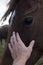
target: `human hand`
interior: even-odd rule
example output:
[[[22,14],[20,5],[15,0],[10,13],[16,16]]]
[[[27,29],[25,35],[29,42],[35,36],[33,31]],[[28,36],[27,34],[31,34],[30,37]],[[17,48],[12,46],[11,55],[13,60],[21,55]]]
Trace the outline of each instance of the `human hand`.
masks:
[[[19,34],[17,32],[15,36],[15,32],[13,32],[13,36],[12,34],[10,42],[8,46],[9,46],[9,49],[11,53],[11,55],[14,61],[14,63],[16,63],[20,62],[21,64],[21,62],[25,63],[26,62],[28,58],[30,58],[32,51],[35,41],[33,39],[33,41],[29,43],[31,44],[27,47],[26,47],[20,38]],[[11,43],[11,44],[10,45],[10,43]]]

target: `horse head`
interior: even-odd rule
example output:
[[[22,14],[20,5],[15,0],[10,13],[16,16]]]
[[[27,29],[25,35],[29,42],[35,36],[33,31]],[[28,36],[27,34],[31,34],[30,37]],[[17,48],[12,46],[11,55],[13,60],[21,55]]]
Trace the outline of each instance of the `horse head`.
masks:
[[[8,9],[4,16],[6,18],[8,16],[8,14],[10,14],[10,12],[14,13],[14,9],[16,11],[15,16],[11,20],[12,21],[12,25],[11,26],[12,27],[12,31],[11,32],[15,31],[15,32],[18,32],[21,38],[25,45],[28,46],[31,40],[33,40],[34,39],[36,42],[35,42],[34,49],[33,49],[32,55],[31,55],[30,59],[27,61],[26,65],[34,65],[43,54],[43,29],[42,29],[43,28],[43,1],[42,0],[12,0],[10,1],[10,4]],[[8,47],[6,48],[5,54],[4,54],[3,62],[2,62],[2,65],[6,65],[7,64],[7,65],[11,65],[12,64],[12,59],[10,55],[10,52],[9,52]],[[4,61],[5,58],[5,61]],[[6,57],[6,56],[8,56]],[[10,60],[10,61],[9,60]],[[6,62],[5,62],[6,61]]]

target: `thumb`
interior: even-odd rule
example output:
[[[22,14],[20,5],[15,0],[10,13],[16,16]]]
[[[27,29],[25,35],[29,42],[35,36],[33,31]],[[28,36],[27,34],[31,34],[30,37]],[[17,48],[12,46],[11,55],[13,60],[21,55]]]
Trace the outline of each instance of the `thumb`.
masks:
[[[28,45],[28,51],[29,49],[32,50],[35,42],[35,40],[32,40],[30,43],[29,47]]]

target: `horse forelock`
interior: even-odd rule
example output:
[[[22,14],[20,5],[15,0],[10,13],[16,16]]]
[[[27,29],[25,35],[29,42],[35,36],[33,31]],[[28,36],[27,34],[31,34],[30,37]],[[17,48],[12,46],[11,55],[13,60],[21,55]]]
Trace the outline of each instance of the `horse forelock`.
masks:
[[[4,19],[2,20],[6,20],[7,16],[12,12],[15,10],[16,4],[17,4],[19,0],[10,0],[8,4],[8,6],[9,6],[7,11],[5,13],[1,20]]]
[[[26,1],[29,2],[27,1],[31,2],[33,0],[10,0],[8,4],[9,8],[8,9],[2,18],[3,20],[3,17],[5,21],[7,17],[7,16],[17,8],[15,7],[19,4],[18,3],[22,2],[22,3]],[[34,0],[36,3],[36,1],[39,2],[43,2],[43,0]]]

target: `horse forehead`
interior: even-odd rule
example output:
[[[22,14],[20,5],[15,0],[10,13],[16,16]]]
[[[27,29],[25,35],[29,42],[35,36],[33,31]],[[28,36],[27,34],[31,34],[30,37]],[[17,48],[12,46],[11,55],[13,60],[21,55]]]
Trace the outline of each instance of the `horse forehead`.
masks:
[[[37,3],[37,0],[20,0],[17,5],[17,7],[20,6],[18,7],[23,7],[24,5],[24,7],[32,5],[35,3]]]
[[[29,9],[33,7],[35,8],[35,5],[42,3],[41,4],[43,3],[43,0],[20,0],[16,7],[16,10],[20,12],[21,10],[22,12],[25,11],[27,9]],[[39,4],[39,6],[40,6],[40,5]]]
[[[18,14],[21,18],[21,15],[25,14],[25,12],[29,11],[29,13],[31,9],[32,11],[32,9],[37,7],[35,6],[39,3],[36,2],[36,0],[25,0],[27,1],[23,0],[21,2],[21,0],[20,1],[17,5],[16,8],[16,14],[17,12],[16,16]]]

